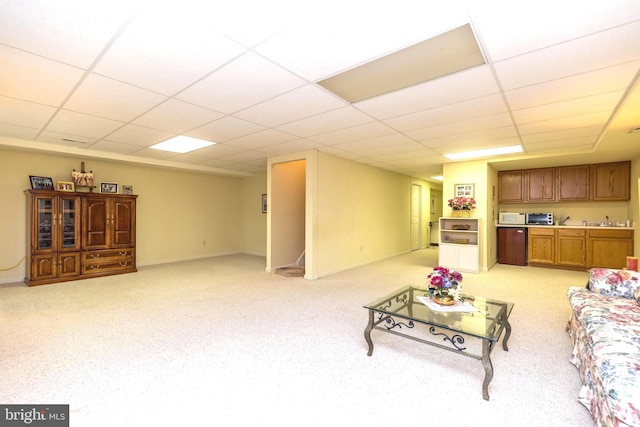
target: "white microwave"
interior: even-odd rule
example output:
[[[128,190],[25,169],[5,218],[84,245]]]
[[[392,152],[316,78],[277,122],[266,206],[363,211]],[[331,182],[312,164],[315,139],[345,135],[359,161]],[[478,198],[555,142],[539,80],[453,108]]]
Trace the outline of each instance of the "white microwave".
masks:
[[[517,213],[499,212],[499,221],[498,219],[499,224],[514,225],[524,225],[526,218],[524,213]]]

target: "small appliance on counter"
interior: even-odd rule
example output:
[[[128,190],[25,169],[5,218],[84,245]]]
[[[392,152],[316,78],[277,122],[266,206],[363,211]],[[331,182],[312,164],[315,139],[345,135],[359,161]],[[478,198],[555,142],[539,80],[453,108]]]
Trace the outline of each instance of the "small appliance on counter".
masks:
[[[525,221],[527,225],[554,225],[554,217],[553,213],[526,213],[525,217]]]
[[[498,224],[505,225],[525,225],[525,213],[517,213],[499,212]]]

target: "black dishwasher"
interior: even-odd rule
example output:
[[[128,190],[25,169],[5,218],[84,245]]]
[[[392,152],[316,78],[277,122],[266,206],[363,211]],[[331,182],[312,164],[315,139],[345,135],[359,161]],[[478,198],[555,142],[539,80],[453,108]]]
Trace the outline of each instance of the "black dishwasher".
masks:
[[[527,265],[527,229],[524,227],[498,227],[498,262],[502,264],[521,265]]]

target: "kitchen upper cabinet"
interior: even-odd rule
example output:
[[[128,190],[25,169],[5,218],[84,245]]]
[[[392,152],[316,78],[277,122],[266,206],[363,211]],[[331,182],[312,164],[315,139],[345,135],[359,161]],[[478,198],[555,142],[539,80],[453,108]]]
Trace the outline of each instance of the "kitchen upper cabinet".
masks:
[[[597,201],[621,201],[630,200],[630,162],[624,162],[597,164],[591,166],[591,170],[592,186],[593,190],[592,195],[592,200]]]
[[[566,166],[558,168],[557,178],[558,184],[557,201],[588,201],[590,198],[590,165],[578,165],[576,166]]]
[[[498,175],[499,199],[499,203],[520,203],[524,202],[524,184],[525,170],[514,170],[512,171],[500,171]]]
[[[499,203],[531,203],[581,201],[630,201],[630,161],[619,162],[588,165],[578,165],[553,168],[543,168],[524,170],[499,171],[498,175],[499,189]]]
[[[526,202],[552,202],[556,201],[556,168],[543,168],[539,169],[526,170],[527,183]]]

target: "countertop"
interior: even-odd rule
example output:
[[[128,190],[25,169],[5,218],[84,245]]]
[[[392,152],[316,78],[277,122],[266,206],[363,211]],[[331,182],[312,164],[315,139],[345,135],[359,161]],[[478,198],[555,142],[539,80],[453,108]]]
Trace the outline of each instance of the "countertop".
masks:
[[[613,225],[609,226],[591,225],[538,225],[516,224],[496,224],[497,227],[523,228],[552,228],[567,229],[565,228],[574,229],[602,229],[625,230],[634,230],[634,227],[618,226]]]

